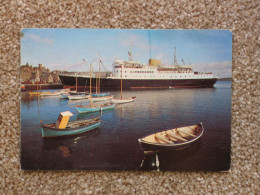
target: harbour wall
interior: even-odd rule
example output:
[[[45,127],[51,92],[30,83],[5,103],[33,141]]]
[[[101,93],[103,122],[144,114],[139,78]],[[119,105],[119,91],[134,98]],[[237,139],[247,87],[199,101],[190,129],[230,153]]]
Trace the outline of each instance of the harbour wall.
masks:
[[[55,89],[63,89],[63,84],[59,83],[55,84],[21,84],[23,85],[25,90],[28,91],[39,90]]]

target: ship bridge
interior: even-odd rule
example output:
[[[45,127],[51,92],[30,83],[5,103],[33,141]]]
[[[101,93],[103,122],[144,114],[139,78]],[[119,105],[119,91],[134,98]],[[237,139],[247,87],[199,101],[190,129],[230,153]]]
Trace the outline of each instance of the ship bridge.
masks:
[[[123,66],[124,67],[140,67],[142,66],[139,61],[128,61],[120,60],[116,60],[113,64],[114,68],[121,68],[122,64]]]

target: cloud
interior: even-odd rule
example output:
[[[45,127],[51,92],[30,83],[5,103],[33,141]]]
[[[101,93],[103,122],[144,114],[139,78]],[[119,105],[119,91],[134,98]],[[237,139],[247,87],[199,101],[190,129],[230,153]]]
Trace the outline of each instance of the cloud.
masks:
[[[40,43],[44,43],[52,46],[53,44],[53,40],[49,39],[50,38],[45,38],[35,34],[29,33],[28,35],[27,33],[27,38],[28,38],[36,42]]]
[[[216,76],[222,78],[231,78],[232,76],[232,61],[224,61],[220,62],[204,63],[201,63],[193,64],[193,67],[194,71],[211,72]]]
[[[70,71],[84,71],[82,70],[86,71],[86,63],[83,61],[79,61],[77,62],[72,64],[70,63],[66,63],[62,62],[64,63],[57,62],[49,63],[51,64],[47,67],[51,70],[55,70]]]

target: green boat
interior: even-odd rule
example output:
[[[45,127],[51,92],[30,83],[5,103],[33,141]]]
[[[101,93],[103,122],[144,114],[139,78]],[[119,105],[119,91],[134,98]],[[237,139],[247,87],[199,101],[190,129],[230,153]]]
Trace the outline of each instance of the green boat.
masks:
[[[55,127],[55,123],[49,124],[42,124],[41,127],[42,137],[46,138],[47,137],[57,137],[74,135],[81,134],[91,130],[93,130],[99,127],[101,123],[100,117],[91,119],[83,120],[82,120],[70,122],[69,121],[65,128],[57,128]]]

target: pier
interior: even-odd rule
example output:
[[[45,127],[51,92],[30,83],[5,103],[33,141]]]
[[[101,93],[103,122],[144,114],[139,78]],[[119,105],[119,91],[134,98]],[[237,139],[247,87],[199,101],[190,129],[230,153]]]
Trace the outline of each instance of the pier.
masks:
[[[56,83],[54,84],[23,84],[21,85],[25,87],[23,88],[27,91],[39,90],[48,89],[63,89],[63,84],[61,83]]]

